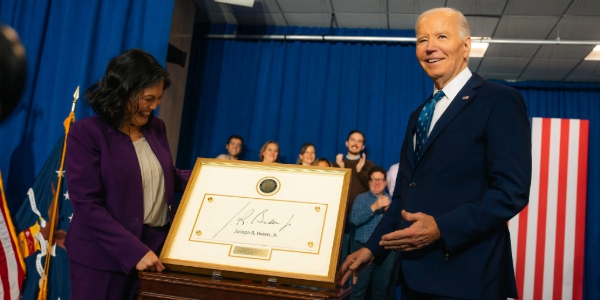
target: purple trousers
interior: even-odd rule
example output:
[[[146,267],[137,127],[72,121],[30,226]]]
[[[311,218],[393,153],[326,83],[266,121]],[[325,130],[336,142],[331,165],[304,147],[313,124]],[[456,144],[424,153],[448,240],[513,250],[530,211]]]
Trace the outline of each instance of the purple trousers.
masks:
[[[139,284],[137,276],[137,270],[133,270],[129,273],[109,271],[93,269],[70,260],[71,299],[75,300],[86,299],[135,299]],[[160,227],[152,227],[144,225],[142,230],[141,241],[151,249],[158,257],[165,241],[171,224]]]

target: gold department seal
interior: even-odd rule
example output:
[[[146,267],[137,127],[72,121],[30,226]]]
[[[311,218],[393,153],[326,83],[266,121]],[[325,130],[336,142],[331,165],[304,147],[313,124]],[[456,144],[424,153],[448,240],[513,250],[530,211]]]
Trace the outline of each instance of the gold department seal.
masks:
[[[257,185],[257,189],[260,194],[265,195],[272,195],[276,193],[279,190],[280,186],[280,181],[275,178],[271,177],[267,177],[260,180],[259,181]]]

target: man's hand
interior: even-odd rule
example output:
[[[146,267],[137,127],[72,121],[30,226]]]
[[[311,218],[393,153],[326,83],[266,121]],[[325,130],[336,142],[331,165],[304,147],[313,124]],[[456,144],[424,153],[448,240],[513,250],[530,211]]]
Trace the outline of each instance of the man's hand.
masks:
[[[377,198],[377,199],[371,206],[371,210],[374,212],[378,210],[379,209],[384,208],[384,210],[388,210],[387,209],[391,203],[390,199],[387,196],[383,195],[382,195]]]
[[[345,165],[343,161],[343,154],[338,154],[336,157],[336,163],[340,168],[344,168],[345,166]]]
[[[353,277],[353,283],[356,284],[359,272],[370,264],[374,259],[371,251],[365,247],[364,247],[349,255],[338,271],[335,281],[338,286],[343,286],[348,279],[352,274]]]
[[[405,220],[413,223],[410,227],[387,234],[383,236],[379,244],[389,250],[391,249],[405,251],[410,251],[422,248],[440,238],[441,234],[433,217],[423,213],[409,213],[402,209],[402,218]]]
[[[357,173],[360,173],[365,164],[366,158],[366,154],[364,153],[362,153],[362,157],[360,158],[358,163],[356,167]]]
[[[150,250],[141,260],[137,263],[136,268],[138,271],[153,271],[162,272],[165,268],[162,263],[153,251]]]

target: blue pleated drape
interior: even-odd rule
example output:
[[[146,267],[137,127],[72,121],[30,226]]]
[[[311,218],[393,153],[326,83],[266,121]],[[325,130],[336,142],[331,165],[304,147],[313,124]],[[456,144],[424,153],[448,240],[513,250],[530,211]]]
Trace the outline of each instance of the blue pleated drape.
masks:
[[[316,34],[382,36],[414,36],[414,32],[377,30],[278,27],[252,28],[214,25],[210,28],[198,26],[195,30],[190,62],[177,162],[178,167],[190,168],[197,157],[213,157],[225,152],[225,144],[232,133],[245,137],[242,159],[256,161],[259,157],[259,150],[264,142],[271,139],[280,143],[280,163],[295,163],[301,144],[312,141],[316,146],[317,156],[334,160],[337,153],[346,153],[345,141],[349,130],[358,129],[365,133],[367,158],[386,168],[398,161],[401,143],[409,114],[433,91],[433,84],[416,62],[414,44],[341,42],[230,40],[204,39],[206,32],[256,34]],[[501,82],[521,90],[526,100],[530,117],[553,117],[589,119],[590,123],[584,292],[587,300],[600,298],[600,258],[595,254],[600,247],[600,190],[598,166],[600,133],[600,85],[592,84],[520,82],[516,83]]]
[[[129,48],[141,48],[152,54],[165,65],[174,0],[164,0],[104,1],[100,0],[70,1],[1,0],[0,5],[0,22],[11,26],[18,32],[27,52],[27,83],[20,102],[9,118],[0,123],[0,169],[3,173],[7,198],[11,211],[16,212],[27,191],[57,141],[64,132],[62,124],[70,111],[75,89],[79,84],[81,97],[76,110],[77,119],[89,116],[93,113],[84,101],[86,88],[102,77],[109,59]]]

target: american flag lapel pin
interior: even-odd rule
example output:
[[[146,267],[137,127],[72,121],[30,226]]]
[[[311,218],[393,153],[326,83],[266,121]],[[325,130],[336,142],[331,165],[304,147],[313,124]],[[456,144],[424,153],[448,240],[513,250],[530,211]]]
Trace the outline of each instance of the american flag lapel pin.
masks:
[[[464,96],[463,95],[462,100],[468,100],[469,98],[469,96]]]

